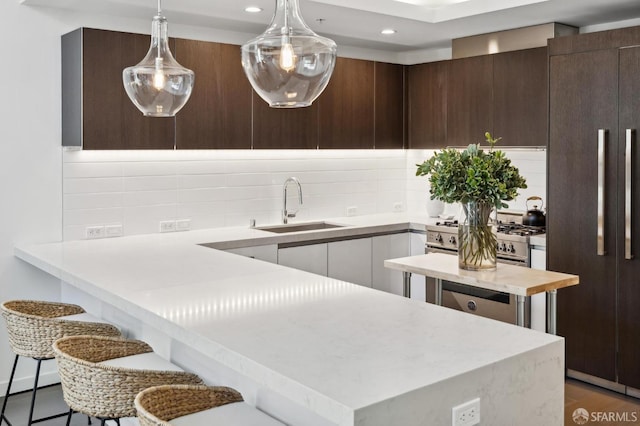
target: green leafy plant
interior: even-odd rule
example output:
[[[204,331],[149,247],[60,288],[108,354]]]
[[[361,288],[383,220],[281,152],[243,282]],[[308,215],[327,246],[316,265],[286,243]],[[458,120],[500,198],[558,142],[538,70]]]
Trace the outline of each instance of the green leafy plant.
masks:
[[[487,131],[484,138],[490,147],[488,151],[483,150],[479,144],[472,144],[462,151],[450,148],[442,150],[421,164],[417,164],[416,176],[429,176],[431,198],[450,203],[461,203],[465,216],[459,227],[458,248],[461,268],[474,270],[495,268],[496,250],[496,238],[489,223],[490,212],[495,208],[508,207],[505,201],[513,200],[518,194],[518,189],[527,188],[526,181],[502,151],[494,150],[494,146],[502,138],[495,138]]]
[[[481,148],[479,144],[471,144],[463,151],[451,148],[442,150],[421,164],[417,164],[416,176],[429,176],[431,198],[436,199],[449,203],[483,202],[499,208],[505,208],[509,206],[504,202],[512,200],[518,195],[518,189],[523,189],[527,187],[525,178],[520,175],[519,171],[506,156],[504,152],[499,150],[494,150],[494,146],[502,138],[493,138],[490,133],[486,131],[485,140],[490,146],[488,152]]]

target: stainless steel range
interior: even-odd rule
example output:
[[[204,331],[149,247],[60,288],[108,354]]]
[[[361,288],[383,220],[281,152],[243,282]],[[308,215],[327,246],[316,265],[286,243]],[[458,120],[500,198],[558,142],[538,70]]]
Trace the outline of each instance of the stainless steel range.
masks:
[[[443,295],[442,304],[448,307],[483,316],[515,324],[516,318],[516,305],[515,296],[504,293],[485,290],[447,281],[442,281]],[[529,236],[545,234],[545,227],[531,227],[522,225],[516,221],[521,220],[521,215],[503,214],[498,214],[498,222],[495,227],[497,240],[497,262],[526,266],[530,266],[530,253]],[[457,254],[458,226],[458,221],[443,221],[426,227],[427,234],[425,252],[435,252]],[[435,300],[435,285],[432,279],[427,279],[427,300],[431,302]],[[526,307],[526,317],[528,322],[528,316],[529,307]]]

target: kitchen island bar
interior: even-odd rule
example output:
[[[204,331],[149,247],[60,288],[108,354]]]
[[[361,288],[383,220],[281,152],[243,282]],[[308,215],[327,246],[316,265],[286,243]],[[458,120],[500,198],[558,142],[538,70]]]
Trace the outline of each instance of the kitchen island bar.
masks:
[[[290,425],[452,425],[452,407],[480,397],[482,424],[503,425],[559,425],[563,424],[564,366],[564,339],[332,279],[198,245],[228,239],[233,229],[136,236],[111,239],[43,244],[16,248],[16,256],[61,279],[62,299],[82,302],[87,310],[121,326],[130,337],[146,339],[158,352],[188,370],[198,373],[209,383],[236,387],[249,403]],[[267,233],[237,228],[236,233],[259,238]]]

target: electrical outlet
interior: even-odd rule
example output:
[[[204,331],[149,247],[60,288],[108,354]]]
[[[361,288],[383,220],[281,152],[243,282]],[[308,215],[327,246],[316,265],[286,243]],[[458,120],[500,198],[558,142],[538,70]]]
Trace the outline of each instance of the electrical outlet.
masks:
[[[103,226],[92,226],[86,228],[86,238],[89,239],[93,239],[104,238],[105,234],[105,227]]]
[[[108,237],[118,237],[122,236],[123,232],[123,229],[121,224],[118,224],[114,225],[106,225],[105,228],[105,236]]]
[[[480,398],[476,398],[465,403],[459,405],[452,408],[452,426],[469,426],[478,425],[480,422]]]
[[[347,207],[347,216],[355,216],[357,213],[357,206],[349,206],[351,207]]]
[[[401,202],[396,202],[393,204],[393,208],[394,212],[402,212],[403,210],[403,203]]]
[[[160,232],[163,233],[168,232],[172,232],[176,231],[176,221],[174,220],[170,220],[168,221],[160,221]]]
[[[179,219],[181,220],[176,220],[176,231],[186,231],[190,230],[191,224],[191,220],[189,219]]]

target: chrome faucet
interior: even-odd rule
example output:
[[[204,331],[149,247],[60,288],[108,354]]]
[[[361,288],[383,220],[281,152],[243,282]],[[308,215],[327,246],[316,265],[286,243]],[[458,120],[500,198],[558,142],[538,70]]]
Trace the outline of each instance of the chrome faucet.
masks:
[[[302,194],[302,190],[301,185],[299,181],[296,177],[290,177],[284,182],[283,189],[283,203],[282,218],[283,224],[288,224],[288,218],[294,218],[298,211],[290,212],[287,209],[287,187],[290,182],[292,182],[296,184],[298,188],[298,195],[299,205],[303,205]]]

